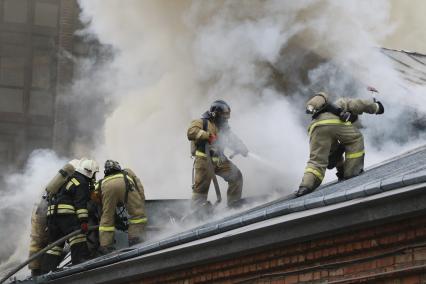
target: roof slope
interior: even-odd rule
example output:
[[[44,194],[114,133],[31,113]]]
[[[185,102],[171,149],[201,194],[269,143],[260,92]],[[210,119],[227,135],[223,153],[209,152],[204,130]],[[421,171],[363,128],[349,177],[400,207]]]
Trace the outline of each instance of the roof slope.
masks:
[[[423,189],[426,184],[426,146],[423,146],[365,171],[362,175],[342,182],[326,184],[314,192],[296,199],[290,200],[286,197],[214,222],[208,223],[185,232],[177,234],[157,242],[149,242],[123,252],[98,258],[76,266],[44,276],[38,279],[37,283],[48,282],[72,282],[77,280],[81,283],[103,283],[126,278],[131,279],[141,274],[173,268],[210,259],[294,240],[299,240],[357,224],[373,222],[426,210],[426,193]],[[241,245],[230,245],[229,240],[246,238],[251,240]],[[296,224],[303,219],[303,227]],[[319,219],[319,215],[328,217]],[[341,219],[344,214],[347,218]],[[399,202],[394,202],[397,197]]]
[[[392,60],[397,71],[399,71],[404,79],[416,85],[426,85],[426,55],[421,54],[413,52],[401,51],[394,50],[388,49],[383,48],[382,51],[386,56]]]

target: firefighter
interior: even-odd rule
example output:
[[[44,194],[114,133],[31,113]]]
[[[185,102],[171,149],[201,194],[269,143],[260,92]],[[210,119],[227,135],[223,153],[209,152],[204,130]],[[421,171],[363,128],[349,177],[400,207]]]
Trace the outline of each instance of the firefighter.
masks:
[[[128,237],[129,247],[143,241],[143,236],[144,230],[147,220],[145,213],[145,202],[144,189],[140,180],[131,169],[122,169],[118,162],[111,160],[105,161],[104,171],[105,177],[96,184],[96,191],[100,192],[102,203],[102,212],[99,229],[99,238],[100,246],[99,250],[101,254],[105,254],[114,250],[115,215],[117,206],[124,206],[129,216],[128,221]]]
[[[29,255],[30,257],[37,253],[48,245],[47,218],[48,201],[49,197],[57,193],[61,186],[67,181],[69,176],[73,174],[81,160],[75,159],[70,161],[59,170],[46,187],[43,195],[40,199],[39,202],[34,205],[33,211],[31,217],[31,227],[30,240]],[[29,263],[28,267],[31,271],[32,276],[37,276],[41,274],[41,258],[38,258]]]
[[[95,178],[95,174],[99,171],[99,165],[93,160],[84,159],[79,164],[70,178],[68,182],[64,183],[59,190],[49,201],[47,216],[48,220],[48,234],[49,244],[76,230],[80,229],[82,233],[68,239],[70,247],[72,264],[77,264],[83,262],[89,258],[89,253],[86,241],[86,234],[88,230],[88,215],[87,204],[89,197],[91,184]],[[41,269],[44,274],[55,269],[59,264],[62,258],[61,256],[64,244],[60,244],[47,251],[43,257]]]
[[[191,142],[192,156],[195,157],[193,173],[193,191],[191,204],[192,208],[197,209],[210,204],[207,200],[208,192],[211,180],[213,174],[220,176],[228,183],[227,198],[228,207],[237,207],[241,205],[241,199],[243,183],[243,177],[241,171],[225,156],[224,151],[226,146],[236,153],[241,154],[246,158],[248,154],[248,150],[244,143],[231,131],[228,122],[231,111],[230,107],[224,100],[217,100],[212,103],[209,110],[204,113],[200,119],[192,121],[186,135]],[[209,144],[211,160],[214,168],[214,173],[210,172],[207,158],[205,150],[206,143]]]
[[[35,204],[31,217],[31,227],[30,240],[29,255],[30,257],[38,252],[48,245],[47,221],[47,211],[48,205],[47,200],[44,195],[37,204]],[[40,258],[38,258],[29,263],[28,267],[31,271],[31,276],[37,276],[41,274],[41,262]]]
[[[308,128],[308,132],[310,137],[310,158],[307,164],[303,178],[298,190],[295,196],[300,196],[312,192],[321,184],[324,176],[326,167],[333,168],[335,165],[338,169],[338,175],[342,175],[341,179],[347,179],[359,175],[363,170],[365,153],[363,136],[359,130],[354,124],[362,113],[377,114],[384,114],[384,107],[380,101],[374,101],[359,99],[340,98],[334,103],[329,103],[327,94],[320,92],[307,102],[307,113],[312,114],[312,121]],[[343,159],[339,151],[345,153],[345,158]]]

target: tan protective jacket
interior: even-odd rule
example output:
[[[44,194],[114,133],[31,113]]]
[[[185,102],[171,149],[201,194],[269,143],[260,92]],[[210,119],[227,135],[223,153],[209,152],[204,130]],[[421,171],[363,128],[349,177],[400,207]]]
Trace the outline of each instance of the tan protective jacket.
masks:
[[[128,221],[129,222],[128,235],[129,241],[137,239],[141,241],[145,225],[147,222],[145,211],[145,200],[144,189],[140,180],[131,169],[124,169],[128,174],[126,177],[131,189],[128,191],[127,202],[126,201],[126,184],[123,173],[118,173],[105,177],[100,183],[100,189],[102,196],[102,213],[99,230],[99,239],[101,247],[108,247],[113,245],[115,226],[115,219],[114,217],[117,205],[124,204],[127,210],[129,216]],[[99,183],[97,186],[97,190],[99,190]]]
[[[187,133],[188,140],[190,140],[192,145],[191,146],[192,149],[197,148],[195,145],[204,141],[208,140],[210,135],[214,135],[218,136],[218,141],[211,148],[218,151],[218,153],[223,154],[225,146],[236,152],[243,152],[247,151],[247,148],[243,142],[230,130],[229,126],[225,126],[223,129],[219,129],[212,121],[208,119],[207,127],[207,131],[203,131],[203,119],[198,119],[192,121],[188,130]],[[203,148],[200,150],[204,152]]]
[[[375,114],[379,109],[378,104],[370,100],[361,99],[339,98],[335,103],[336,106],[342,109],[342,111],[346,111],[350,112],[355,115],[360,115],[364,113]],[[351,125],[351,122],[347,122],[341,121],[339,117],[332,113],[328,112],[324,112],[311,122],[308,128],[309,136],[315,128],[322,125],[334,125],[338,124]]]

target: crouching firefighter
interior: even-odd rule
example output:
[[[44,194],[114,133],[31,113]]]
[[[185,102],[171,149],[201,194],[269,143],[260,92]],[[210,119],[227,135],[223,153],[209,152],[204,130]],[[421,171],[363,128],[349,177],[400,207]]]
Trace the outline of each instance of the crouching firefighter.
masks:
[[[114,250],[115,220],[116,210],[117,206],[124,206],[128,214],[128,237],[129,247],[143,241],[143,235],[147,219],[145,213],[145,200],[144,189],[140,180],[131,169],[122,169],[118,162],[111,160],[105,161],[104,171],[105,177],[99,181],[96,187],[96,191],[100,193],[102,202],[102,212],[99,229],[99,239],[100,245],[99,250],[101,254],[105,254]]]
[[[198,209],[205,206],[209,207],[210,203],[207,201],[208,193],[211,181],[215,174],[220,176],[228,183],[227,198],[228,207],[237,207],[241,205],[241,199],[243,183],[243,177],[241,171],[225,156],[224,151],[226,146],[237,154],[242,154],[245,158],[248,154],[248,150],[244,143],[231,131],[228,122],[231,111],[230,107],[224,100],[217,100],[212,103],[209,110],[204,113],[200,119],[192,121],[186,135],[191,142],[191,154],[195,158],[193,172],[193,183],[192,187],[193,191],[191,205],[193,209]],[[206,149],[209,149],[209,155],[206,154]],[[212,157],[210,162],[208,156]]]
[[[343,98],[338,99],[334,104],[329,102],[327,93],[319,92],[307,102],[307,113],[312,115],[312,121],[309,126],[308,130],[310,141],[310,157],[306,167],[302,181],[295,196],[301,196],[315,190],[321,183],[325,174],[326,167],[330,168],[337,167],[339,180],[348,179],[358,175],[363,172],[364,160],[365,153],[364,146],[364,137],[354,123],[358,120],[358,116],[363,113],[376,114],[384,114],[384,108],[381,102],[368,100]],[[341,155],[345,152],[345,158]]]
[[[71,252],[71,260],[73,265],[86,261],[89,257],[89,253],[86,241],[86,234],[88,230],[88,216],[87,203],[90,197],[90,188],[95,178],[95,174],[99,171],[99,167],[95,160],[82,159],[79,163],[75,171],[59,189],[57,193],[50,198],[47,215],[48,233],[49,244],[54,242],[59,239],[76,230],[80,229],[82,233],[72,237],[68,241]],[[62,258],[63,244],[55,246],[44,254],[41,267],[43,274],[55,269],[59,264]]]

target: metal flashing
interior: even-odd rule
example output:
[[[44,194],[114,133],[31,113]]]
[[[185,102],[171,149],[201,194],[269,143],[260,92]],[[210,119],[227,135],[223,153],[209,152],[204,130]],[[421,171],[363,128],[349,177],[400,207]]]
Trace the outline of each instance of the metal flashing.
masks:
[[[382,192],[381,186],[381,182],[380,180],[369,184],[365,185],[363,189],[367,196],[368,195],[372,195],[377,194],[381,192]]]
[[[367,196],[366,192],[364,190],[363,186],[359,186],[354,188],[348,189],[345,192],[345,196],[347,200],[349,200],[358,198]]]
[[[413,173],[409,173],[403,176],[402,180],[404,185],[410,185],[419,183],[424,182],[426,182],[426,170],[421,170],[421,171]]]
[[[343,191],[339,191],[329,194],[325,195],[324,198],[324,202],[327,206],[328,205],[334,204],[346,201],[346,197],[344,189]]]
[[[305,205],[305,201],[306,200],[297,198],[290,203],[289,204],[289,212],[297,212],[302,211],[306,209]]]
[[[319,207],[325,206],[326,204],[324,200],[325,196],[324,195],[322,196],[310,198],[305,200],[305,208],[307,209],[311,209]]]
[[[244,225],[250,224],[254,222],[257,222],[265,220],[268,218],[266,212],[267,214],[266,210],[261,210],[247,215],[242,217],[242,221]]]
[[[386,191],[401,187],[402,186],[404,186],[402,176],[395,176],[393,177],[387,178],[381,181],[381,185],[380,186],[383,191]]]
[[[283,215],[290,213],[290,207],[289,203],[283,203],[281,204],[275,205],[268,208],[266,208],[266,213],[267,217],[271,218]]]

